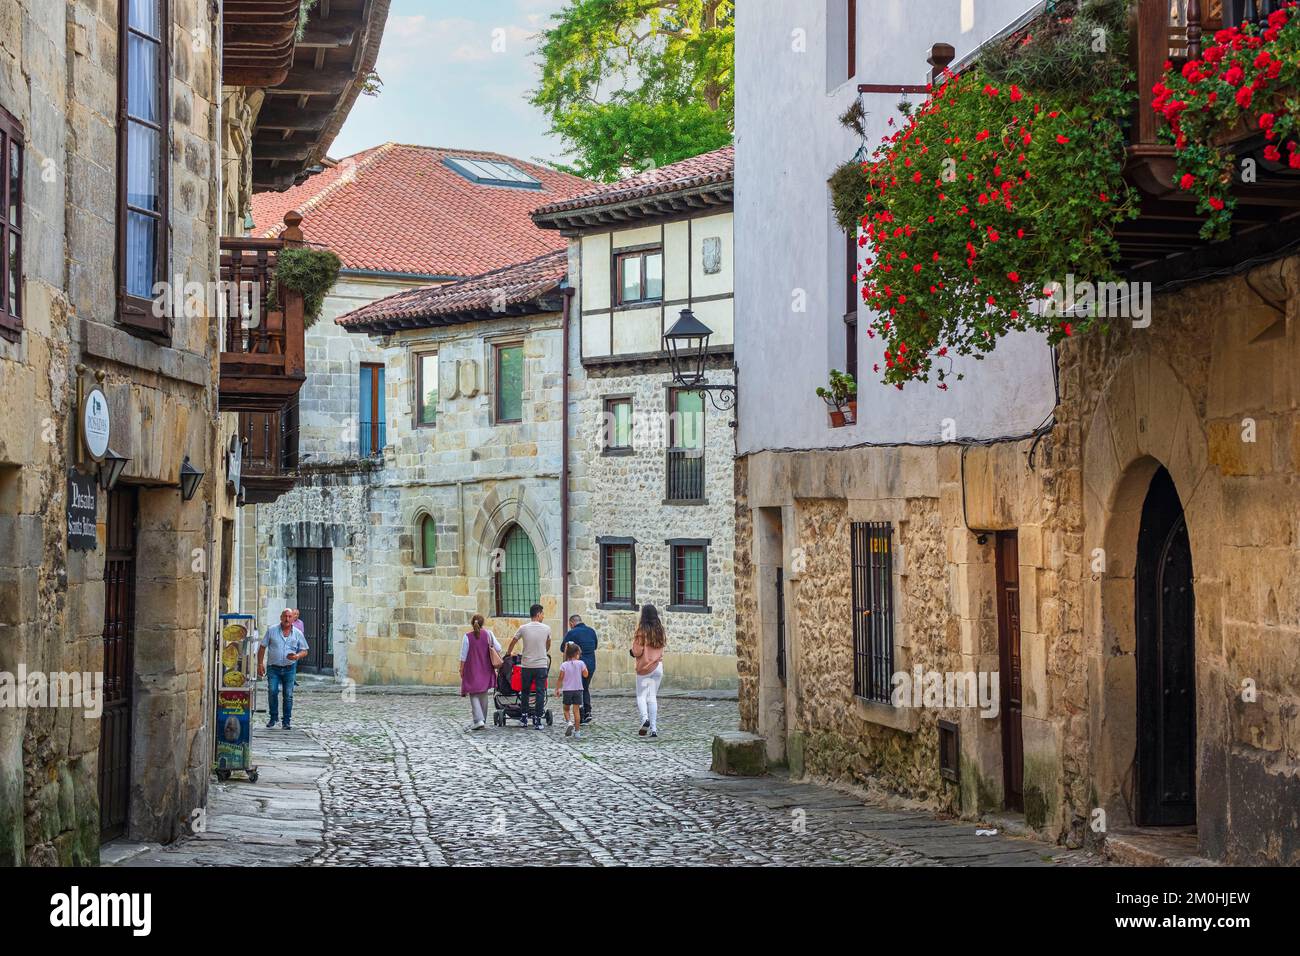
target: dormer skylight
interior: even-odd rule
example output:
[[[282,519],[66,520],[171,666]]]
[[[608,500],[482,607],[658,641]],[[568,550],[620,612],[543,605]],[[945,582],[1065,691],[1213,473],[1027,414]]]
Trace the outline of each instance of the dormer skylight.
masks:
[[[444,164],[473,183],[480,185],[539,190],[543,188],[541,182],[508,163],[501,161],[463,157],[443,157]]]

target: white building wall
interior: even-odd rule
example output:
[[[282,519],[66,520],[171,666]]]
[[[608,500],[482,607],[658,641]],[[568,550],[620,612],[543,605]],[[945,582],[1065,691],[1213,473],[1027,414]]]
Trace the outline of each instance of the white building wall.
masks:
[[[865,443],[932,443],[945,437],[986,438],[1025,434],[1044,422],[1055,404],[1051,353],[1041,335],[1011,334],[984,361],[958,360],[955,370],[966,374],[945,392],[921,382],[900,390],[880,384],[872,364],[884,364],[882,344],[864,333],[871,316],[860,307],[858,424],[830,429],[825,404],[814,394],[833,368],[843,369],[844,236],[834,221],[826,181],[837,166],[853,156],[861,142],[837,120],[858,95],[857,83],[925,83],[929,48],[938,41],[954,44],[958,60],[1033,6],[1028,0],[887,0],[859,4],[856,77],[846,79],[847,45],[842,39],[844,0],[747,0],[736,9],[736,314],[745,318],[736,336],[736,360],[739,367],[739,450],[834,448]],[[897,115],[898,94],[866,94],[869,150],[889,131],[888,119]]]

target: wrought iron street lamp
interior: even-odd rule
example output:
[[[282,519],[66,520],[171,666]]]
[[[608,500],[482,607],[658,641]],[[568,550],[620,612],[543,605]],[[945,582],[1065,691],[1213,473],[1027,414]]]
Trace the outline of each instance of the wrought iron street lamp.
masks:
[[[126,466],[131,459],[120,455],[109,447],[98,465],[98,478],[100,486],[104,491],[109,492],[113,489],[124,471]]]
[[[736,386],[732,384],[712,384],[707,382],[704,371],[709,339],[713,333],[711,329],[697,318],[688,307],[681,311],[678,319],[663,335],[664,350],[668,353],[671,365],[674,385],[680,388],[705,394],[716,409],[723,410],[734,408],[736,401]]]
[[[186,456],[183,461],[180,471],[180,481],[182,500],[186,502],[192,500],[205,473],[193,467],[190,463],[190,459]]]

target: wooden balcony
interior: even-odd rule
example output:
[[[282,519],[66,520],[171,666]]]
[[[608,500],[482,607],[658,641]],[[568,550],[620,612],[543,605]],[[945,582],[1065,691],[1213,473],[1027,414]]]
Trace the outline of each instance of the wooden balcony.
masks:
[[[273,308],[270,301],[271,283],[281,249],[302,244],[301,215],[292,211],[285,215],[286,228],[278,239],[222,238],[220,259],[221,277],[235,294],[225,298],[229,306],[223,319],[219,401],[221,411],[279,411],[300,389],[305,379],[304,344],[304,306],[300,293],[278,288]]]
[[[1265,139],[1261,131],[1243,129],[1222,141],[1236,152],[1238,162],[1253,158],[1257,175],[1253,183],[1238,182],[1232,193],[1237,201],[1231,240],[1209,244],[1198,235],[1204,217],[1196,211],[1194,197],[1177,187],[1173,147],[1160,137],[1165,120],[1152,109],[1154,85],[1164,76],[1166,60],[1179,69],[1188,61],[1199,58],[1203,48],[1220,28],[1265,20],[1279,4],[1263,0],[1139,0],[1130,47],[1137,79],[1138,105],[1131,132],[1126,178],[1141,192],[1141,216],[1117,228],[1123,270],[1158,281],[1188,276],[1251,258],[1300,235],[1300,172],[1263,157]]]
[[[266,88],[279,85],[287,78],[293,64],[302,0],[225,0],[223,14],[222,80],[225,85]]]
[[[294,487],[297,476],[298,454],[298,404],[295,396],[281,410],[268,412],[240,412],[239,417],[239,432],[242,444],[241,483],[244,493],[243,502],[249,504],[270,503]]]

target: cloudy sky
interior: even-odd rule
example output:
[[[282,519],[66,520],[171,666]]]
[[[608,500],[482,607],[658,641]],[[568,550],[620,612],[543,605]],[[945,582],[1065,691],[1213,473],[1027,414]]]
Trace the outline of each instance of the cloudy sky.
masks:
[[[378,97],[360,96],[329,153],[336,159],[387,141],[422,145],[495,150],[523,159],[560,160],[560,144],[546,134],[546,118],[528,102],[528,92],[536,86],[538,72],[534,55],[538,33],[548,25],[551,15],[565,6],[565,0],[393,0],[376,68],[385,85]]]

